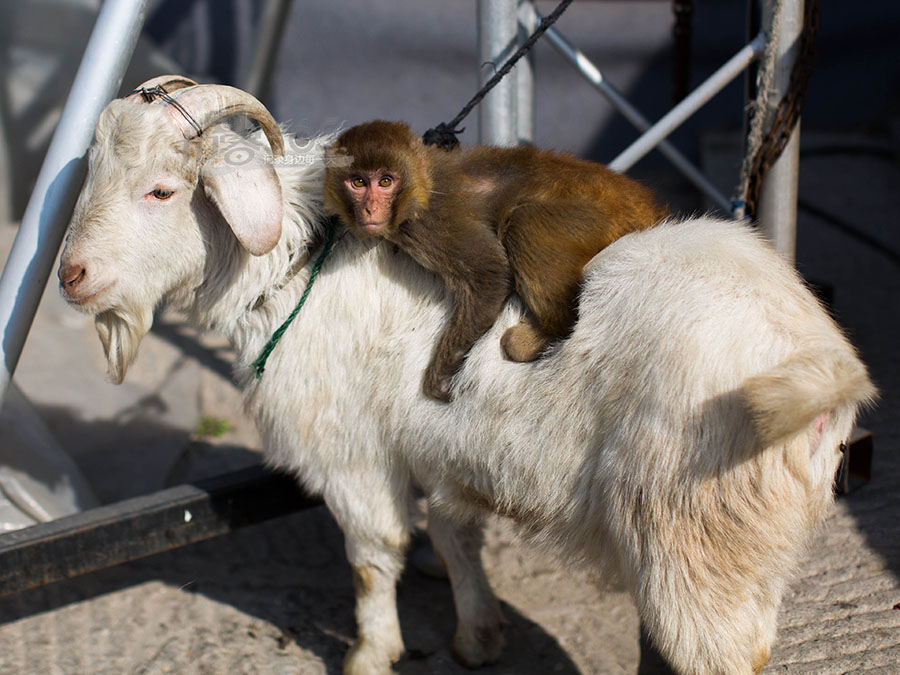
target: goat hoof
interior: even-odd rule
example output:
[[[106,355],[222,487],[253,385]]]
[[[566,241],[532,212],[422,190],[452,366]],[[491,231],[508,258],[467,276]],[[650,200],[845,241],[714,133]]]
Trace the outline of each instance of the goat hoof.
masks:
[[[458,629],[453,642],[453,651],[456,658],[461,664],[469,668],[475,668],[498,661],[505,646],[502,621],[475,626],[465,631]]]
[[[391,665],[399,659],[403,652],[402,648],[392,649],[387,653],[380,649],[370,640],[357,640],[351,647],[344,659],[343,666],[343,675],[390,675],[394,672]]]

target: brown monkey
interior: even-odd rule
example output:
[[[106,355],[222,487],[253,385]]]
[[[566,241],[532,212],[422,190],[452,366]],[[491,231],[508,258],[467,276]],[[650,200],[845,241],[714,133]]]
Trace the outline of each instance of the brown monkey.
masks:
[[[655,225],[668,214],[647,188],[603,166],[567,155],[527,147],[503,148],[477,146],[447,151],[425,144],[407,125],[399,122],[373,121],[347,129],[327,152],[326,212],[340,216],[358,238],[380,236],[394,243],[424,267],[437,273],[454,294],[455,310],[424,375],[424,393],[440,400],[450,400],[450,381],[472,344],[491,327],[513,287],[528,308],[524,320],[506,331],[500,343],[509,360],[533,361],[551,341],[567,336],[576,320],[577,300],[584,265],[600,250],[626,233]]]

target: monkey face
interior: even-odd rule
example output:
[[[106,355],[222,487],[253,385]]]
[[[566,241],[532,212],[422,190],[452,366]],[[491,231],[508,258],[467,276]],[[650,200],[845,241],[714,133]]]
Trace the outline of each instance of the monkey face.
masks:
[[[325,207],[326,213],[339,215],[353,233],[360,238],[377,237],[392,238],[407,220],[416,219],[427,210],[432,183],[426,149],[421,140],[404,123],[376,120],[347,129],[326,152],[326,164]]]
[[[354,220],[352,227],[356,235],[362,237],[386,236],[391,234],[394,211],[394,202],[397,192],[401,186],[401,177],[385,169],[369,171],[354,170],[344,180],[344,189],[353,208]]]

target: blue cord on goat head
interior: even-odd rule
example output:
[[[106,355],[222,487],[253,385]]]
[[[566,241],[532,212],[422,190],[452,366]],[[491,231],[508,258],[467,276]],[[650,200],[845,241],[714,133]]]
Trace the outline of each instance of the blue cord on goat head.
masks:
[[[314,264],[306,287],[296,307],[288,317],[274,333],[265,346],[259,356],[252,364],[257,380],[261,377],[264,371],[267,359],[278,343],[289,326],[295,318],[306,301],[323,264],[331,249],[334,242],[335,230],[334,220],[329,218],[325,242],[323,248]]]

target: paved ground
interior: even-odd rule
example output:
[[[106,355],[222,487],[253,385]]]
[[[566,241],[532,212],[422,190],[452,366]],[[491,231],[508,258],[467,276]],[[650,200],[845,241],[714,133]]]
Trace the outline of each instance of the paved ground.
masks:
[[[336,673],[353,630],[352,589],[340,534],[324,509],[311,510],[210,541],[0,600],[0,675],[60,673]],[[900,600],[900,527],[896,498],[900,484],[900,315],[900,233],[896,205],[900,176],[897,158],[883,149],[898,147],[884,125],[872,136],[806,133],[801,172],[801,199],[825,215],[802,209],[798,234],[798,267],[812,280],[833,287],[835,312],[868,363],[883,397],[862,421],[876,439],[872,482],[837,502],[784,601],[778,642],[766,673],[900,673],[900,612],[892,609]],[[103,503],[153,490],[175,481],[223,471],[254,460],[259,437],[240,412],[239,396],[228,380],[228,348],[209,336],[196,336],[174,316],[162,315],[122,387],[105,383],[102,353],[90,320],[65,308],[50,285],[15,378],[49,429],[72,456]],[[626,596],[579,569],[564,569],[521,543],[503,521],[492,524],[484,557],[492,583],[506,605],[508,648],[501,663],[481,672],[529,675],[552,673],[611,674],[655,671],[641,652],[635,610]],[[448,585],[410,568],[399,585],[399,605],[409,657],[398,666],[399,673],[446,675],[467,672],[453,662],[448,646],[454,620]],[[294,118],[298,128],[326,126],[325,117],[346,109],[345,118],[376,116],[379,112],[359,112],[352,102],[322,104],[342,96],[335,82],[318,90],[309,121]],[[699,200],[653,164],[645,172],[680,209],[701,208]],[[403,58],[421,57],[422,43],[461,29],[449,14],[422,28]],[[282,91],[277,107],[282,120],[305,108],[302,88]],[[458,86],[450,102],[415,101],[417,111],[431,105],[453,113],[470,87]],[[311,61],[299,39],[285,44],[292,64]],[[231,430],[213,439],[198,433],[224,420]],[[579,147],[580,140],[563,133],[556,147]],[[14,228],[0,225],[0,242],[7,246]],[[441,119],[419,112],[418,127]],[[565,118],[538,123],[571,129]],[[719,167],[723,158],[711,150],[705,159]],[[337,16],[323,9],[324,31]],[[382,35],[390,28],[385,19],[371,34]],[[623,78],[631,54],[621,53]],[[359,99],[382,94],[360,90]],[[438,73],[438,82],[450,82],[450,75]],[[589,32],[572,21],[571,31]]]

